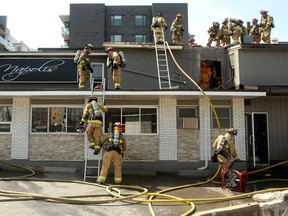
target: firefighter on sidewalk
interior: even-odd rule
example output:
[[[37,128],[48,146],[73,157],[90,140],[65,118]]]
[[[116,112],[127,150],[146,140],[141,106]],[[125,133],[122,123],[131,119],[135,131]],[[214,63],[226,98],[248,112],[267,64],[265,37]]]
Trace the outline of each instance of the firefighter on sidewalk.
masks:
[[[121,63],[121,59],[119,55],[112,47],[108,47],[106,50],[107,56],[108,54],[107,61],[107,68],[111,70],[112,74],[112,77],[115,89],[120,89],[121,87],[121,76],[122,70]]]
[[[86,44],[84,48],[79,54],[79,58],[76,63],[77,63],[77,67],[79,79],[79,89],[81,89],[85,88],[86,83],[89,81],[90,74],[89,72],[93,73],[93,69],[92,69],[89,56],[92,52],[94,50],[94,46],[91,44]]]
[[[122,132],[122,126],[120,122],[115,122],[113,125],[113,131],[107,135],[107,136],[103,141],[103,148],[105,151],[103,158],[103,162],[101,172],[99,177],[96,181],[100,184],[103,184],[106,180],[110,166],[112,161],[114,162],[114,180],[115,184],[121,184],[122,182],[122,160],[124,156],[126,148],[126,141],[124,135],[120,132]]]
[[[230,163],[232,159],[239,161],[239,158],[236,151],[235,144],[235,140],[234,136],[237,136],[238,130],[234,128],[229,128],[226,134],[224,135],[219,135],[213,144],[213,149],[215,154],[217,154],[217,159],[221,164],[222,170],[226,168],[229,169]]]
[[[82,118],[80,124],[82,125],[86,124],[87,126],[86,131],[89,142],[89,148],[94,149],[94,153],[96,156],[99,152],[101,147],[101,140],[103,132],[102,133],[103,118],[102,113],[106,113],[108,110],[105,105],[103,106],[102,104],[98,103],[98,101],[96,97],[90,97],[86,106],[84,110]]]

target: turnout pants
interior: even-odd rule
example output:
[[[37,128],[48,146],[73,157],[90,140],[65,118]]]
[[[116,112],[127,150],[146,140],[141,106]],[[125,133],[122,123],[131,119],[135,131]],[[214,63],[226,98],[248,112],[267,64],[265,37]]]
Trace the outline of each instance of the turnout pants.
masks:
[[[122,182],[122,155],[117,152],[118,151],[112,150],[110,151],[106,151],[103,157],[103,162],[101,171],[100,175],[98,179],[99,182],[105,182],[108,174],[111,163],[114,162],[114,181],[117,185],[118,184]]]

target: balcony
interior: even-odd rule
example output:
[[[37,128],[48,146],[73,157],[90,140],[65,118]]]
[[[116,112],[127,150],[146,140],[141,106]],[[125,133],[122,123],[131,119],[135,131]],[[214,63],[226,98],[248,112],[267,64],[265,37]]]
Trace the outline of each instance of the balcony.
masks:
[[[69,28],[65,27],[62,27],[62,36],[64,39],[65,40],[69,40]]]

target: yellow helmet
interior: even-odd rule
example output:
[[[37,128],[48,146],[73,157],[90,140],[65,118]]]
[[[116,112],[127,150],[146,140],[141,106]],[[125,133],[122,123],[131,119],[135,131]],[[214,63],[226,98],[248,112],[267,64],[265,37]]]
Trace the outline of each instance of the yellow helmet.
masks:
[[[228,132],[233,134],[236,135],[237,135],[238,131],[238,130],[234,128],[230,128],[229,130],[228,128]]]

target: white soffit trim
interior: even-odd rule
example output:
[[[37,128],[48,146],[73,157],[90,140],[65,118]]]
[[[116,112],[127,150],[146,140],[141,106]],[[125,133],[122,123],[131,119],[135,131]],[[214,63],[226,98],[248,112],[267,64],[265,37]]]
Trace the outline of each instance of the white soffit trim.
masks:
[[[105,96],[172,96],[170,97],[177,96],[204,96],[200,91],[105,91]],[[91,96],[91,91],[0,91],[0,96]],[[266,92],[256,91],[258,92],[250,91],[238,91],[212,92],[204,92],[208,96],[216,96],[239,97],[257,97],[266,96]],[[99,96],[103,95],[103,91],[94,91],[92,95],[99,95]]]

